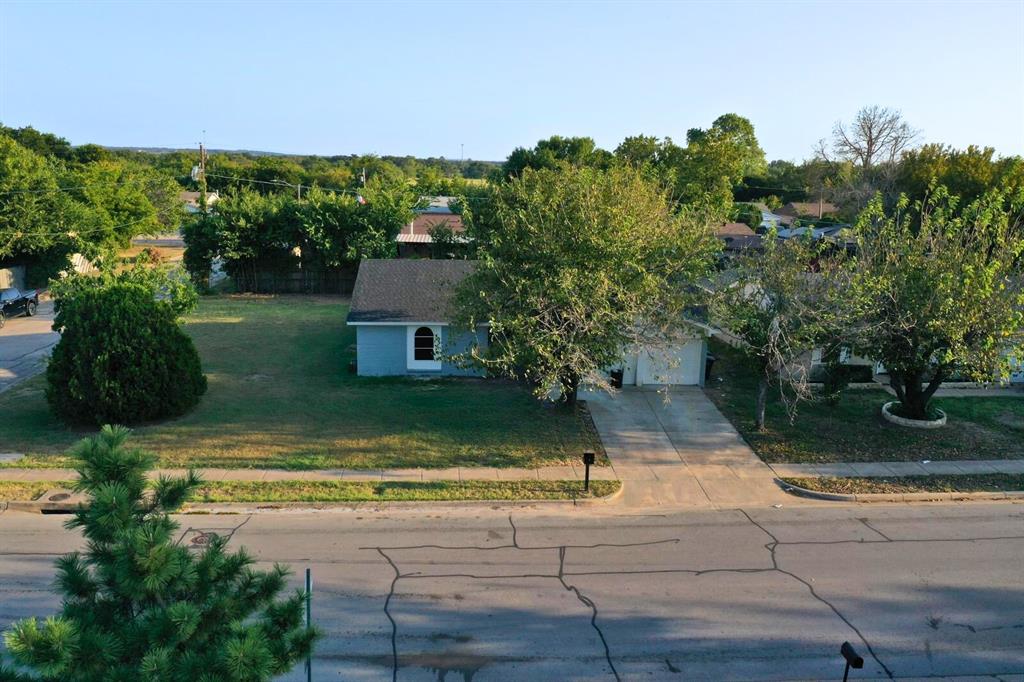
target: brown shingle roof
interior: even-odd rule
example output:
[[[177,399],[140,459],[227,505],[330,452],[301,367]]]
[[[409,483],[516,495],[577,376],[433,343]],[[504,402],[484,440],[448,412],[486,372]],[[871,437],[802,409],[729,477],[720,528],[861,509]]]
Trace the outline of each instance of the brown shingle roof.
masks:
[[[720,226],[717,230],[717,235],[721,237],[726,235],[733,236],[750,236],[755,234],[753,230],[745,223],[731,222]]]
[[[397,259],[381,260],[367,259],[360,263],[348,316],[348,322],[447,322],[451,316],[451,301],[456,286],[476,268],[476,261],[456,260]]]
[[[819,202],[791,202],[773,212],[777,215],[791,217],[810,216],[818,216],[819,210]],[[833,204],[829,202],[822,202],[820,207],[822,216],[834,214],[838,213],[838,208]]]

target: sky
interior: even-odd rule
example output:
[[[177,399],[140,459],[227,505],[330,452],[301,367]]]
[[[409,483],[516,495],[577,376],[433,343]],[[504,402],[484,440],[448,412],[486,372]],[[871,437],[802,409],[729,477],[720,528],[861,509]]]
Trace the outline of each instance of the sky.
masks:
[[[612,150],[626,135],[647,134],[684,141],[688,128],[709,126],[717,116],[732,111],[750,119],[769,159],[802,160],[839,120],[850,120],[859,108],[873,104],[899,109],[927,142],[991,146],[1001,155],[1024,154],[1024,0],[953,2],[443,2],[390,3],[292,2],[62,3],[0,1],[0,123],[54,132],[77,144],[148,147],[193,147],[204,138],[208,147],[326,155],[365,153],[502,160],[513,150],[554,134],[592,136],[600,146]]]

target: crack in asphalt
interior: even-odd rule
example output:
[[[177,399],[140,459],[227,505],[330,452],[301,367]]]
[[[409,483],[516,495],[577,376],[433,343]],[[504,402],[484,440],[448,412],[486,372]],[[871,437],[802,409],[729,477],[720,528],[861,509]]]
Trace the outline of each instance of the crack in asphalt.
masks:
[[[566,582],[564,576],[564,563],[566,551],[565,547],[559,548],[559,568],[558,579],[565,589],[574,593],[579,601],[591,609],[591,625],[598,635],[603,645],[606,660],[617,682],[621,682],[621,678],[612,660],[609,645],[603,631],[597,623],[598,609],[595,603],[589,598],[582,594],[580,590],[574,585],[571,585]]]
[[[564,571],[564,562],[567,549],[588,549],[604,547],[632,547],[679,543],[681,538],[632,543],[597,543],[585,545],[559,545],[524,547],[518,543],[518,530],[511,515],[507,518],[512,530],[512,544],[489,546],[448,546],[431,544],[391,547],[360,547],[361,550],[374,550],[388,562],[395,574],[385,600],[384,611],[391,625],[392,663],[392,681],[397,682],[399,663],[397,648],[398,624],[389,610],[398,581],[402,579],[429,579],[452,578],[477,579],[553,579],[558,581],[566,591],[572,592],[580,602],[591,610],[590,622],[602,644],[606,661],[616,682],[621,682],[621,677],[614,664],[607,639],[597,621],[598,609],[594,601],[582,593],[579,588],[566,582],[566,576],[573,575]],[[403,573],[387,551],[412,550],[416,549],[467,550],[515,549],[522,551],[543,551],[558,550],[559,564],[557,574],[530,573],[511,575],[487,575],[463,573],[433,574],[424,575],[417,572]],[[694,571],[679,571],[690,573]]]
[[[868,640],[856,626],[832,603],[817,593],[813,585],[807,580],[798,575],[779,566],[776,550],[781,543],[776,536],[751,517],[749,513],[742,509],[737,509],[752,524],[753,524],[772,540],[764,546],[769,551],[774,571],[790,577],[804,585],[808,590],[811,596],[826,606],[857,635],[871,656],[884,671],[889,679],[895,679],[894,673],[882,661]]]
[[[218,527],[200,527],[198,528],[190,526],[183,531],[175,544],[179,546],[189,532],[193,532],[198,533],[197,537],[203,537],[211,535],[219,537],[225,537],[216,532],[226,530],[230,531],[226,535],[226,542],[230,542],[236,532],[248,523],[254,517],[251,513],[245,520],[235,526],[226,528]]]
[[[891,538],[880,530],[871,524],[867,518],[857,518],[857,520],[870,530],[880,536],[885,540],[891,542],[893,538]]]
[[[394,571],[395,575],[391,583],[389,592],[385,601],[384,610],[385,614],[390,622],[392,627],[391,639],[392,657],[392,678],[393,682],[397,682],[398,666],[397,641],[397,624],[390,612],[390,603],[394,595],[396,586],[398,581],[402,576],[395,562],[379,546],[376,550],[388,563]]]

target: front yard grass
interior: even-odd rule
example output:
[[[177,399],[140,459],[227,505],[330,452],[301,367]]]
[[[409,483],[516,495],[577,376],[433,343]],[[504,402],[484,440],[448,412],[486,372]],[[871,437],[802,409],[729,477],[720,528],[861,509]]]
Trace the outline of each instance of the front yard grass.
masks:
[[[587,494],[581,481],[475,481],[389,482],[314,481],[289,480],[265,482],[245,481],[205,482],[196,492],[190,503],[269,502],[309,502],[313,503],[348,502],[495,500],[566,500],[601,497],[614,493],[622,485],[617,481],[591,481],[591,490]],[[50,489],[70,489],[72,481],[41,482],[0,481],[0,501],[32,501]]]
[[[196,343],[210,387],[195,410],[180,419],[136,427],[131,445],[158,453],[160,467],[198,467],[307,469],[483,466],[490,467],[529,467],[577,462],[585,448],[601,450],[577,412],[543,405],[522,386],[499,380],[453,379],[364,378],[350,374],[347,367],[354,356],[355,332],[344,323],[348,308],[346,299],[325,297],[222,296],[201,299],[197,312],[187,318],[185,328]],[[67,429],[50,414],[44,397],[45,377],[39,376],[0,395],[0,452],[20,452],[28,455],[6,467],[71,467],[72,461],[63,454],[75,441],[96,431]]]
[[[1024,490],[1024,475],[1016,474],[983,474],[979,475],[945,475],[890,477],[833,477],[811,478],[783,478],[786,483],[810,490],[829,493],[850,494],[938,492],[991,492],[1020,491]]]
[[[843,393],[837,406],[831,407],[820,401],[800,404],[795,422],[791,424],[775,388],[770,393],[766,414],[767,430],[759,433],[754,426],[754,410],[757,379],[744,365],[739,351],[722,343],[712,342],[712,352],[717,358],[705,392],[764,461],[772,462],[822,463],[835,462],[1006,459],[1024,459],[1024,398],[974,397],[937,399],[934,403],[948,414],[946,427],[929,431],[896,426],[885,421],[880,414],[881,405],[894,398],[883,390],[852,389]]]

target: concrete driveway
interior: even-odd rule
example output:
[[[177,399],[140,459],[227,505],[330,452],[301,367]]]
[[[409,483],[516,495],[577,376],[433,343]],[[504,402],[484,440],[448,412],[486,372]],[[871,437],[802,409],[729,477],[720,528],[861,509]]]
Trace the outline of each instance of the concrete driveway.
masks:
[[[677,506],[719,508],[800,503],[798,499],[782,492],[774,482],[774,472],[758,458],[738,433],[698,387],[675,387],[666,393],[642,389],[625,389],[613,396],[603,392],[589,392],[585,397],[615,472],[624,483],[622,504],[633,507]]]
[[[31,318],[22,316],[8,319],[5,325],[0,331],[0,393],[43,370],[51,349],[61,337],[52,330],[53,316],[53,301],[41,301],[37,314]]]

